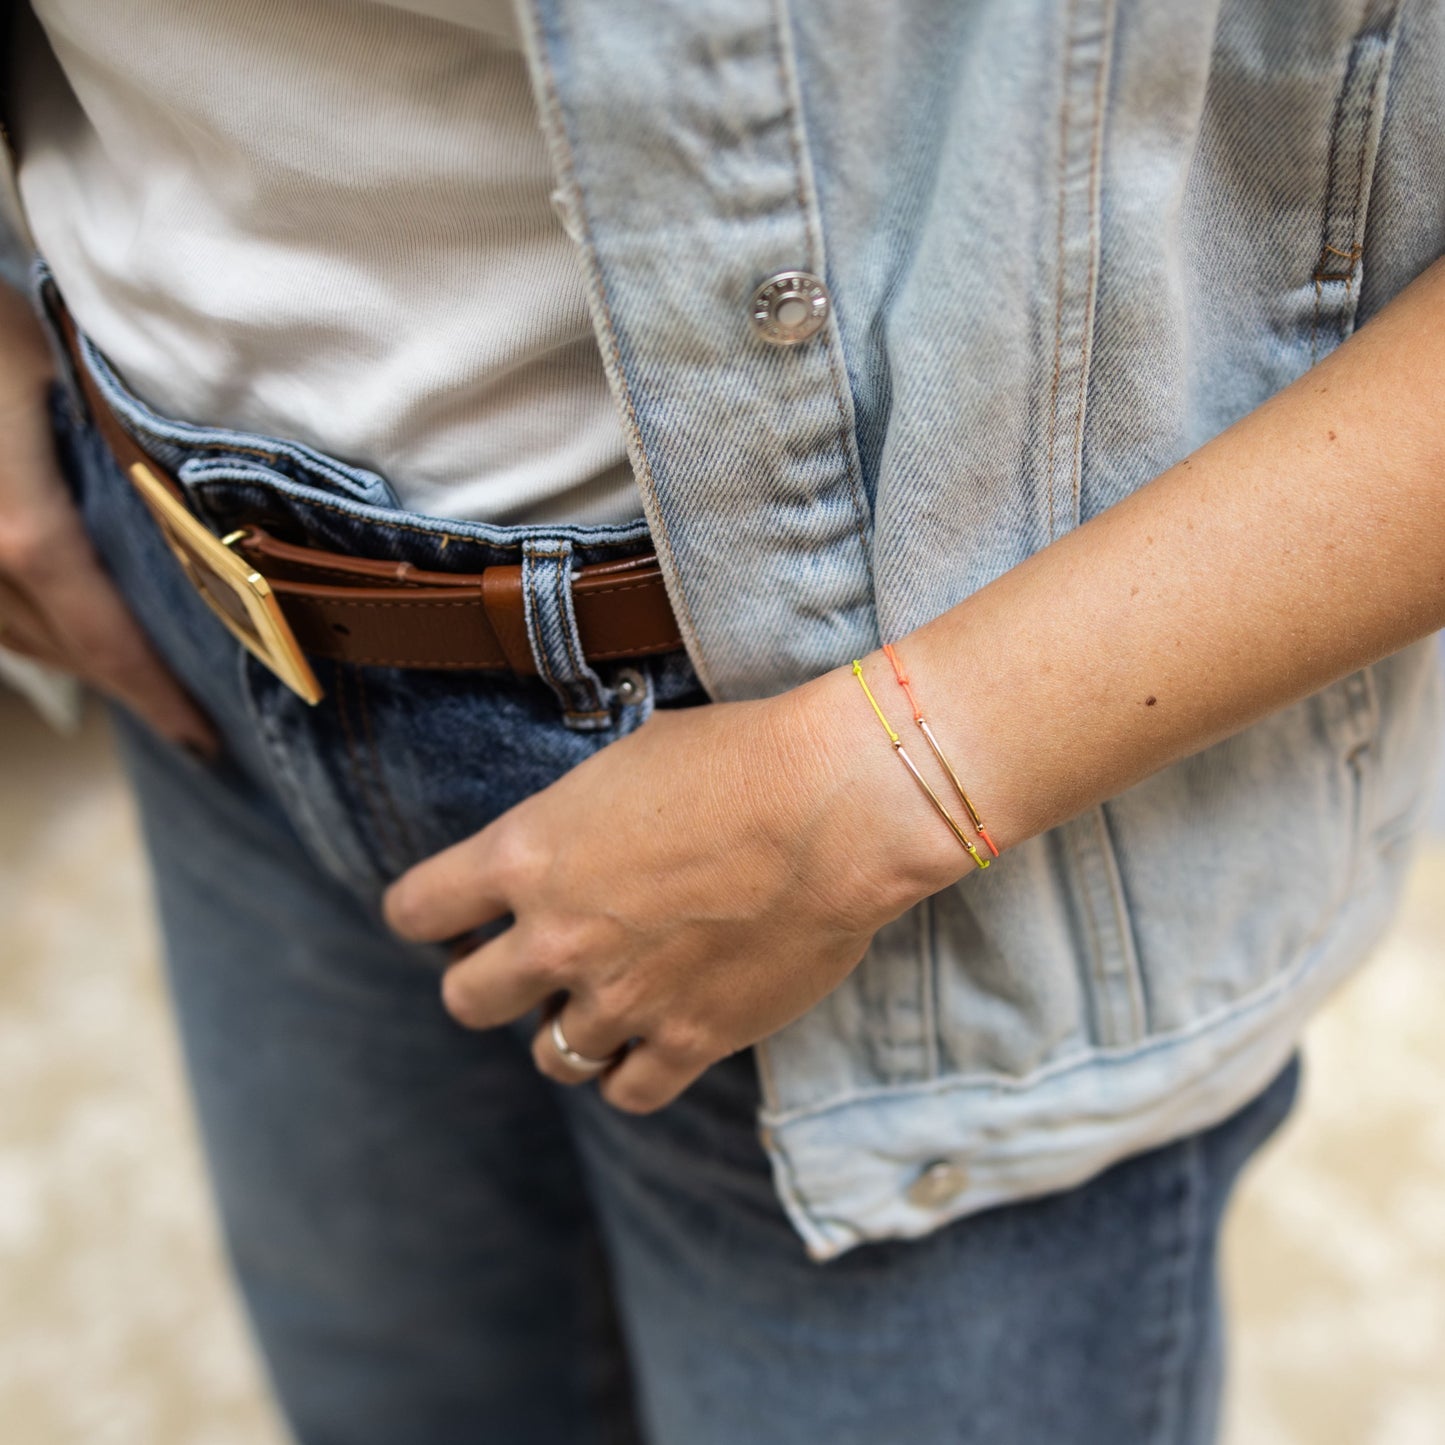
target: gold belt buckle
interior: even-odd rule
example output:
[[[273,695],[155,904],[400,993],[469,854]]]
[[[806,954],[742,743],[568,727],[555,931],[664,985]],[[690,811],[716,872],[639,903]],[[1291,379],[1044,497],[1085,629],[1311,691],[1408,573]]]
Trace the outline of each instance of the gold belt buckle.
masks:
[[[324,694],[267,580],[227,544],[234,538],[218,539],[186,509],[170,490],[144,463],[133,463],[129,468],[129,476],[151,511],[171,549],[192,584],[228,631],[282,682],[305,701],[315,706]]]

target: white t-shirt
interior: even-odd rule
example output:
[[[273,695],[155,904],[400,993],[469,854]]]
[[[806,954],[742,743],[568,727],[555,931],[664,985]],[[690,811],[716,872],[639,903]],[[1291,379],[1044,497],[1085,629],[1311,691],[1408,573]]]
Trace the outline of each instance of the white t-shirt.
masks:
[[[309,443],[387,476],[407,506],[432,514],[500,522],[629,520],[643,512],[586,307],[580,259],[551,202],[552,176],[509,0],[33,0],[55,58],[37,38],[15,76],[20,192],[32,232],[74,314],[135,391],[159,410],[184,420],[256,430]]]

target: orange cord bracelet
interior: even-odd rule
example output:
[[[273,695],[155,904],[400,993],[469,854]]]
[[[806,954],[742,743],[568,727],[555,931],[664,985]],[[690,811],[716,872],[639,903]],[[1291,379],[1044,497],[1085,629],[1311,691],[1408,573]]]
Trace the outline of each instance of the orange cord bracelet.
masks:
[[[884,643],[883,650],[892,665],[898,682],[903,687],[913,711],[914,719],[926,738],[933,752],[949,777],[968,814],[974,829],[984,841],[995,858],[1000,857],[1000,851],[993,841],[955,771],[943,753],[922,713],[911,687],[909,679],[891,643]]]
[[[861,661],[854,659],[852,669],[877,717],[887,733],[895,751],[937,812],[979,868],[987,868],[990,861],[981,854],[923,776],[904,748],[901,739],[888,721],[863,675]]]

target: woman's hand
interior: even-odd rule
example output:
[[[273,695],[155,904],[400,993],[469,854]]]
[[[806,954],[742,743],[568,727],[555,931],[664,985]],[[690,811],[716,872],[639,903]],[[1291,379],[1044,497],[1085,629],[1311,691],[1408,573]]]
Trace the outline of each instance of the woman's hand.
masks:
[[[120,702],[165,737],[209,756],[217,747],[214,730],[152,650],[96,556],[57,468],[46,400],[53,373],[42,331],[22,298],[0,284],[0,520],[0,645],[76,676]]]
[[[934,850],[938,825],[909,787],[859,694],[841,692],[837,673],[777,698],[660,712],[467,840],[410,869],[385,895],[386,920],[399,935],[415,941],[445,941],[511,914],[512,926],[451,967],[442,984],[445,1006],[460,1023],[479,1029],[502,1025],[565,993],[559,1021],[572,1050],[598,1060],[632,1044],[601,1080],[602,1094],[619,1109],[644,1113],[668,1103],[715,1061],[778,1030],[834,989],[859,961],[876,929],[942,883],[931,855],[910,872],[907,840],[925,830]],[[546,1026],[533,1041],[538,1069],[564,1084],[585,1078],[562,1060]],[[959,856],[938,850],[956,877],[968,864]]]

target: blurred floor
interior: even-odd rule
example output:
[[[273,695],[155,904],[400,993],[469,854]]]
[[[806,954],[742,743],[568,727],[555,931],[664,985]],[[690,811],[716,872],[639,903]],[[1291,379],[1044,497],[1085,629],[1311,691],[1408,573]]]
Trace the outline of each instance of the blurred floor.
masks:
[[[78,741],[57,741],[15,700],[0,693],[0,1234],[0,1439],[7,1445],[279,1445],[282,1437],[263,1398],[247,1339],[222,1273],[162,994],[131,818],[100,721],[90,716]],[[1227,1445],[1445,1445],[1445,838],[1438,838],[1417,868],[1404,914],[1380,955],[1332,1004],[1311,1030],[1304,1101],[1289,1129],[1245,1183],[1230,1231],[1227,1281],[1237,1311]]]

